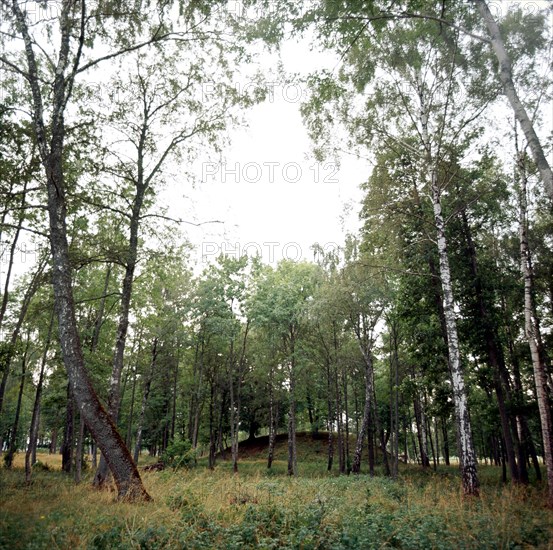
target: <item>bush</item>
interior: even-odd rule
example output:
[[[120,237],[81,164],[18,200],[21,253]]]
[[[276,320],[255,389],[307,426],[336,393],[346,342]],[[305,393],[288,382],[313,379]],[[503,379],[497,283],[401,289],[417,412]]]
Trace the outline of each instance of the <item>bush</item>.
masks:
[[[170,443],[161,457],[161,461],[167,466],[176,469],[181,467],[190,468],[194,466],[196,461],[195,451],[188,440],[179,440]]]
[[[51,467],[47,464],[40,461],[38,461],[32,466],[33,470],[40,471],[51,471]]]

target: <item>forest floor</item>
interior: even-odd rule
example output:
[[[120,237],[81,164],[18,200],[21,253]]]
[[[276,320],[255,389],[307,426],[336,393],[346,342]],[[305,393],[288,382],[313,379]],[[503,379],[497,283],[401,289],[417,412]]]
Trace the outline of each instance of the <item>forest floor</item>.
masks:
[[[208,471],[203,460],[192,470],[143,472],[144,483],[155,501],[145,504],[117,503],[114,492],[93,490],[90,483],[92,472],[88,471],[83,482],[78,486],[60,470],[60,456],[39,454],[40,463],[49,465],[50,470],[34,468],[32,485],[24,483],[23,456],[19,455],[12,470],[0,469],[0,549],[34,548],[143,549],[174,548],[206,549],[281,548],[323,549],[416,548],[424,549],[499,548],[553,548],[553,511],[544,508],[545,492],[542,486],[517,487],[500,483],[500,469],[482,465],[480,469],[481,498],[463,499],[457,468],[441,466],[424,472],[415,465],[402,465],[397,482],[379,475],[341,476],[326,473],[326,441],[300,437],[298,450],[299,478],[286,477],[286,441],[278,442],[274,469],[266,469],[265,449],[261,442],[244,443],[239,475],[233,475],[228,461],[219,460],[215,471]]]

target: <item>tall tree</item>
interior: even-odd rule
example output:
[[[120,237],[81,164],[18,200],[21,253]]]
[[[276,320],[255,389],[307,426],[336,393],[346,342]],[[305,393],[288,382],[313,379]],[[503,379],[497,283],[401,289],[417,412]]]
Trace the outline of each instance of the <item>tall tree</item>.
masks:
[[[520,242],[520,263],[524,286],[524,325],[525,335],[530,348],[542,434],[543,449],[548,485],[548,505],[553,508],[553,417],[546,363],[539,321],[537,314],[535,300],[534,277],[531,252],[528,240],[528,223],[527,200],[528,192],[526,162],[524,151],[518,152],[517,166],[517,178],[520,188],[520,196],[519,200],[520,216],[519,236]]]
[[[511,57],[508,52],[499,26],[495,20],[485,0],[472,0],[481,16],[490,36],[490,41],[499,65],[499,77],[506,96],[513,110],[515,117],[523,131],[534,160],[538,169],[547,194],[553,202],[553,172],[545,154],[539,138],[535,130],[533,120],[529,115],[520,98],[514,83]],[[541,23],[541,18],[537,19],[537,13],[529,16],[536,23]]]
[[[44,18],[34,21],[26,6],[3,0],[2,5],[4,14],[14,33],[23,42],[24,67],[6,56],[2,56],[3,63],[27,82],[31,93],[32,124],[46,181],[47,204],[50,226],[50,240],[53,268],[53,284],[61,347],[73,395],[89,429],[101,448],[113,473],[121,497],[149,498],[130,455],[113,422],[99,401],[86,370],[75,314],[75,307],[72,289],[72,276],[67,237],[66,178],[64,164],[66,127],[65,118],[67,107],[72,98],[77,75],[100,62],[100,58],[84,63],[84,51],[93,41],[87,21],[92,14],[88,12],[85,2],[63,2],[54,19]],[[54,26],[59,42],[55,60],[40,47],[41,34]],[[43,56],[50,73],[53,95],[45,96],[41,71]],[[116,56],[127,50],[139,48],[143,43],[125,47],[118,45],[105,58]],[[144,42],[149,43],[157,40],[163,27],[159,25]],[[103,9],[99,7],[99,16]],[[96,39],[99,33],[96,28]]]
[[[193,157],[200,144],[216,143],[218,135],[232,117],[232,108],[243,99],[229,85],[224,89],[224,76],[216,73],[217,60],[206,41],[201,41],[202,54],[209,59],[210,78],[219,77],[218,96],[210,101],[205,96],[200,100],[205,75],[203,68],[207,60],[199,64],[198,57],[188,50],[186,63],[179,49],[171,50],[168,43],[151,55],[141,51],[134,55],[132,68],[125,75],[125,67],[121,66],[117,82],[111,82],[108,94],[110,111],[106,118],[106,126],[117,133],[114,143],[107,148],[109,157],[104,166],[106,174],[117,181],[122,202],[121,208],[111,203],[110,208],[128,221],[128,242],[125,256],[122,260],[124,272],[121,290],[119,317],[108,399],[108,411],[117,425],[120,403],[120,387],[134,278],[139,256],[139,242],[145,219],[158,217],[157,213],[148,212],[152,199],[163,178],[166,165],[172,158]],[[108,470],[103,457],[93,483],[100,486],[104,483]],[[129,161],[127,149],[134,151]],[[107,189],[103,195],[111,195]]]
[[[298,376],[301,369],[300,353],[302,340],[307,322],[307,308],[319,276],[317,266],[282,260],[275,270],[268,268],[261,272],[255,284],[250,311],[252,322],[275,332],[279,337],[287,379],[289,408],[288,413],[288,475],[294,476],[298,475],[296,438],[297,416],[297,391]]]

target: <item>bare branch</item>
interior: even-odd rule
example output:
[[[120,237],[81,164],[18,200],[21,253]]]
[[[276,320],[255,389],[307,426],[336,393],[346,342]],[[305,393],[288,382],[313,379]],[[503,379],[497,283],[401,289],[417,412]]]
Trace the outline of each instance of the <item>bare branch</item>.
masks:
[[[49,239],[50,235],[41,231],[38,230],[25,227],[21,227],[20,229],[40,236]],[[6,223],[2,223],[2,226],[8,228],[14,229],[18,229],[18,226],[13,224]]]
[[[139,217],[142,219],[152,217],[163,219],[169,221],[180,224],[185,224],[198,227],[203,225],[210,224],[216,224],[214,223],[221,224],[225,222],[219,220],[212,220],[201,222],[191,222],[186,220],[180,219],[171,218],[171,217],[159,214],[145,214]]]

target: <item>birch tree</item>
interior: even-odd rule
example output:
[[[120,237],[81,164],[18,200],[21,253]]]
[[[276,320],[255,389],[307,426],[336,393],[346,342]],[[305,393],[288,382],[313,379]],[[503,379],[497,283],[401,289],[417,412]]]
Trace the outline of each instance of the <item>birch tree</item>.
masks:
[[[513,77],[512,60],[506,48],[499,25],[493,16],[485,0],[472,0],[476,7],[487,29],[492,47],[498,62],[499,69],[498,74],[505,94],[513,110],[515,117],[523,131],[532,155],[540,174],[546,193],[553,202],[553,172],[545,154],[540,140],[536,132],[533,121],[521,100],[517,91]]]
[[[201,41],[201,53],[188,51],[184,60],[182,52],[165,44],[154,53],[155,59],[143,52],[134,55],[130,69],[121,64],[117,77],[104,92],[109,101],[105,108],[105,126],[116,134],[114,141],[106,149],[108,157],[104,163],[105,176],[116,181],[116,190],[108,182],[101,194],[106,197],[119,195],[122,200],[105,207],[125,219],[128,224],[128,245],[122,263],[124,268],[119,316],[112,370],[109,386],[108,411],[116,424],[120,405],[120,387],[134,278],[140,254],[140,239],[146,222],[163,220],[163,215],[155,212],[152,207],[153,198],[166,177],[170,162],[185,158],[194,158],[199,150],[205,150],[213,143],[217,149],[219,136],[236,115],[233,110],[238,104],[247,105],[250,99],[237,93],[229,80],[231,75],[216,68],[220,60],[209,50],[216,47]],[[94,480],[95,485],[102,485],[106,478],[107,466],[103,458]],[[217,95],[204,93],[206,79],[218,80]],[[210,75],[204,72],[205,63],[210,65]]]
[[[329,75],[315,76],[312,81],[319,92],[303,109],[315,139],[319,142],[322,122],[329,112],[338,112],[352,134],[352,143],[372,144],[377,138],[391,149],[406,151],[405,165],[410,166],[416,180],[417,193],[431,202],[434,224],[434,240],[438,255],[438,272],[442,293],[445,334],[447,338],[448,360],[456,413],[458,441],[463,487],[466,494],[478,495],[478,481],[476,471],[476,459],[472,437],[465,384],[462,372],[460,349],[456,318],[456,309],[446,236],[446,217],[443,213],[442,196],[451,182],[446,177],[444,166],[453,149],[478,134],[477,120],[486,104],[486,99],[476,96],[469,101],[463,113],[456,107],[461,93],[469,83],[459,61],[465,57],[458,46],[458,34],[444,30],[440,32],[450,33],[448,46],[439,46],[437,33],[430,22],[415,22],[396,23],[394,31],[396,42],[389,44],[382,35],[375,33],[352,44],[347,54],[348,61],[337,80]],[[352,106],[362,106],[359,116],[353,114]],[[369,71],[365,60],[369,52],[372,66]],[[320,97],[328,98],[326,102],[321,102]]]
[[[548,486],[548,506],[553,508],[553,419],[546,361],[539,319],[536,308],[535,296],[534,273],[528,235],[528,176],[526,166],[525,150],[519,152],[517,144],[517,161],[516,172],[519,189],[519,200],[520,218],[519,231],[520,253],[520,267],[524,285],[524,331],[530,349],[542,435],[544,459]]]
[[[288,393],[288,476],[298,476],[296,437],[298,388],[298,378],[302,368],[300,351],[306,327],[308,306],[318,278],[317,267],[304,263],[296,264],[288,260],[282,260],[275,270],[268,268],[259,274],[259,280],[255,282],[250,310],[252,326],[259,325],[274,333],[279,339],[284,364],[280,366],[285,370]]]
[[[169,37],[172,33],[160,12],[153,8],[138,13],[130,7],[108,17],[103,3],[90,9],[84,1],[65,1],[54,6],[55,14],[30,12],[28,6],[15,1],[3,0],[1,5],[3,12],[4,37],[13,36],[17,37],[2,54],[1,60],[5,67],[20,77],[28,88],[31,97],[28,108],[43,170],[49,220],[49,233],[53,266],[53,284],[61,347],[73,394],[85,423],[100,447],[114,475],[120,497],[148,499],[137,469],[111,418],[97,398],[84,362],[82,347],[75,316],[75,307],[72,289],[72,271],[68,253],[67,224],[66,176],[64,163],[68,108],[74,98],[74,92],[78,77],[103,62]],[[92,47],[102,41],[108,53],[92,58]],[[23,62],[17,60],[20,54]]]

